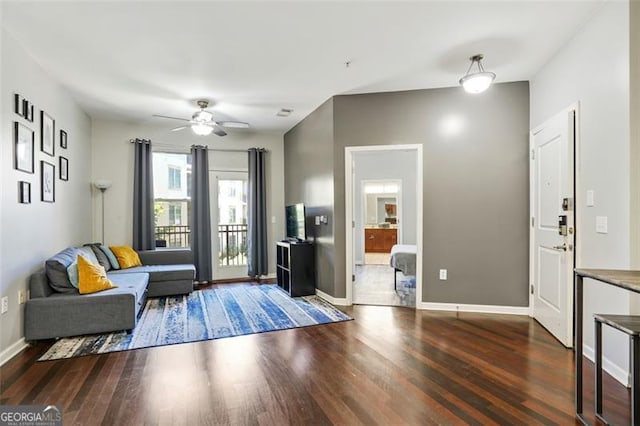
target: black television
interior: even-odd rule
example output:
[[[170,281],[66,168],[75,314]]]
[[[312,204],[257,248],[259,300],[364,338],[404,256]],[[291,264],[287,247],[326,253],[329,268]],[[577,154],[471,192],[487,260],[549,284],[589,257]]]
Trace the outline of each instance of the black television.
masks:
[[[298,204],[286,206],[286,236],[287,240],[304,241],[306,240],[305,211],[305,205],[299,202]]]

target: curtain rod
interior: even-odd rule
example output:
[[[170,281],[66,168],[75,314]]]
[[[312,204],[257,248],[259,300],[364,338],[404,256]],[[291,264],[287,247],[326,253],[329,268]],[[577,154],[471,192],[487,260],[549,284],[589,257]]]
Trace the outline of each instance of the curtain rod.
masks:
[[[204,145],[209,151],[224,152],[248,152],[249,149],[215,148],[210,148],[206,145]],[[154,146],[179,149],[189,150],[191,146],[183,146],[166,144],[158,143],[153,143]],[[129,142],[131,143],[135,143],[137,139],[130,139]],[[269,153],[269,150],[262,148],[259,149]],[[151,140],[142,140],[150,144]]]

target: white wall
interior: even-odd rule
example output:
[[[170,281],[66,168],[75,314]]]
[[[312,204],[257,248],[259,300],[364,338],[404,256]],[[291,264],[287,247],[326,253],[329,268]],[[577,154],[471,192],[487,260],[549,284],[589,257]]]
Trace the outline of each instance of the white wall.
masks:
[[[627,1],[606,3],[569,43],[565,46],[535,75],[530,84],[531,124],[534,128],[553,115],[578,100],[580,104],[579,147],[576,165],[579,178],[576,196],[578,219],[577,235],[579,239],[577,250],[577,266],[588,268],[630,268],[630,173],[629,162],[630,148],[629,77],[629,5]],[[585,344],[589,353],[593,345],[593,313],[628,313],[630,300],[628,292],[613,289],[604,285],[591,282],[585,285]],[[608,370],[620,378],[626,374],[628,362],[627,340],[624,335],[612,332],[605,326],[604,355],[610,362]],[[609,234],[595,233],[595,216],[608,216]],[[595,207],[585,207],[586,190],[595,190]]]
[[[405,244],[416,244],[416,201],[414,196],[415,192],[417,171],[416,167],[415,150],[403,151],[396,151],[353,152],[353,158],[355,163],[354,190],[355,245],[354,250],[356,262],[361,263],[364,259],[364,225],[362,185],[362,180],[384,180],[397,179],[402,181],[400,214],[399,218],[402,229],[402,234],[398,236],[398,243]]]
[[[275,243],[284,237],[284,166],[283,139],[282,135],[273,133],[260,133],[238,130],[228,130],[228,135],[224,137],[213,135],[202,137],[196,136],[189,130],[170,132],[173,123],[140,125],[117,121],[93,120],[93,179],[110,179],[114,184],[105,192],[105,243],[110,244],[132,244],[132,235],[133,147],[129,140],[135,138],[151,139],[154,150],[169,152],[188,152],[191,145],[195,144],[206,145],[211,149],[247,149],[253,147],[264,147],[270,152],[267,156],[268,203],[267,207],[269,219],[275,216],[276,223],[269,221],[268,238],[270,243],[269,264],[269,273],[275,273]],[[99,239],[101,232],[101,215],[99,192],[94,190],[94,239]],[[230,164],[235,164],[236,154],[231,156]],[[210,168],[218,163],[211,160]],[[225,153],[220,152],[218,156],[223,157]],[[210,156],[216,156],[215,152]]]
[[[2,63],[11,65],[2,67],[1,93],[2,107],[2,122],[0,138],[2,212],[0,228],[0,275],[0,296],[9,296],[9,311],[0,317],[0,364],[20,346],[23,335],[23,306],[18,304],[18,290],[27,290],[29,274],[42,268],[46,259],[65,247],[85,243],[91,238],[90,168],[91,162],[91,120],[69,96],[65,89],[47,75],[38,65],[7,32],[3,31],[1,53]],[[13,127],[16,120],[36,131],[34,175],[13,169]],[[44,110],[56,120],[55,158],[40,152],[40,110]],[[55,204],[40,202],[40,160],[45,160],[56,165]],[[35,104],[35,121],[31,123],[17,116],[13,111],[13,97],[16,92]],[[31,204],[19,204],[17,190],[20,179],[31,183]],[[58,179],[58,168],[60,154],[69,159],[69,181],[63,182]],[[68,149],[64,150],[59,147],[59,131],[62,127],[68,134]]]

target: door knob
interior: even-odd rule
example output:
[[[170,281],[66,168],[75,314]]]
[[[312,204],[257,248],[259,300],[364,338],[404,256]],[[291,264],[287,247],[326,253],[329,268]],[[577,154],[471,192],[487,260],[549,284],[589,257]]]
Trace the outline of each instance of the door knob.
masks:
[[[565,251],[567,251],[567,247],[566,243],[561,244],[563,245],[559,245],[553,246],[553,249]]]

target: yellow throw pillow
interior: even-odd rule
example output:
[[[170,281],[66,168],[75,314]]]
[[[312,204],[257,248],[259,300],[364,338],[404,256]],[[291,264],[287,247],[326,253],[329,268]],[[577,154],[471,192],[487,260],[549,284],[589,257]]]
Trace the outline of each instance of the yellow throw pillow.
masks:
[[[109,246],[111,250],[116,257],[121,268],[124,269],[142,265],[140,258],[136,251],[129,246]]]
[[[86,260],[83,256],[78,255],[77,259],[78,273],[78,289],[81,294],[89,294],[117,287],[107,278],[104,267]]]

